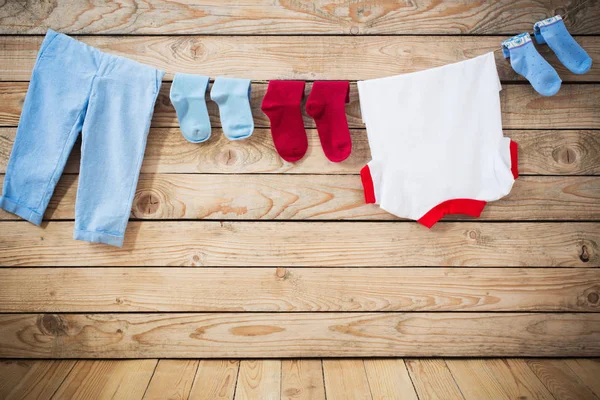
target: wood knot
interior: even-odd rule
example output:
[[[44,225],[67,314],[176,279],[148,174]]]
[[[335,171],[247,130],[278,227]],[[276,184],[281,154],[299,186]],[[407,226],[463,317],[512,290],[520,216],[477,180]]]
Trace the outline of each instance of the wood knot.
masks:
[[[565,146],[561,146],[563,147],[558,148],[553,151],[553,157],[556,162],[562,164],[573,164],[576,160],[577,156],[575,151],[571,148]]]
[[[479,234],[475,231],[470,231],[468,234],[469,238],[472,239],[477,239],[478,235]]]
[[[67,323],[59,315],[55,314],[45,314],[38,318],[38,327],[44,335],[55,336],[63,336],[67,335]]]
[[[236,152],[230,149],[225,149],[219,153],[218,159],[219,163],[223,165],[230,166],[235,165],[237,161],[238,156],[237,158]]]
[[[159,197],[152,193],[145,193],[141,195],[136,203],[136,207],[138,211],[143,215],[141,216],[148,215],[153,215],[159,210],[160,206],[160,201]]]
[[[242,326],[231,328],[230,331],[233,335],[240,336],[251,337],[260,336],[264,336],[279,333],[285,331],[285,329],[277,326],[261,325],[255,325],[251,326]]]
[[[192,258],[194,262],[198,262],[200,261],[200,257],[198,255],[194,255]]]
[[[352,26],[350,29],[350,33],[353,35],[358,35],[359,33],[359,28],[356,26]]]
[[[588,302],[594,305],[598,303],[600,300],[600,294],[599,296],[598,292],[590,292],[587,296],[587,298]]]
[[[285,268],[277,268],[276,271],[276,276],[281,279],[285,279],[287,274],[287,269]]]
[[[579,257],[582,262],[589,262],[590,258],[586,244],[582,246],[582,251]]]
[[[565,9],[561,7],[560,7],[555,10],[554,15],[562,15],[566,13]]]

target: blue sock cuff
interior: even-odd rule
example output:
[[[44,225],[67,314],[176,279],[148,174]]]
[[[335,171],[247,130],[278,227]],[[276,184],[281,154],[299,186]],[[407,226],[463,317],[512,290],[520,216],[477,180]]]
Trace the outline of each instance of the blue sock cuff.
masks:
[[[532,41],[529,33],[526,32],[512,37],[502,42],[501,46],[503,52],[504,58],[510,58],[510,50],[523,46]]]
[[[541,21],[536,22],[534,25],[534,35],[537,43],[540,44],[544,44],[546,43],[541,33],[541,27],[545,26],[549,26],[554,24],[561,23],[564,25],[564,22],[562,22],[562,18],[559,14],[555,16],[551,17]]]

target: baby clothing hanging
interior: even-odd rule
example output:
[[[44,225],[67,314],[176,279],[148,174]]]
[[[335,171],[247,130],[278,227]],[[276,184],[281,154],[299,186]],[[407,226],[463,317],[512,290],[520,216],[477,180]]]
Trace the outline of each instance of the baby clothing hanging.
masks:
[[[82,134],[81,162],[75,213],[75,239],[118,246],[122,245],[142,162],[154,106],[160,87],[164,72],[122,57],[107,54],[63,34],[48,30],[37,57],[23,107],[15,141],[5,176],[0,208],[13,213],[35,224],[39,225],[72,148],[81,130]]]
[[[509,139],[503,137],[499,93],[501,89],[493,52],[472,59],[419,72],[358,82],[359,97],[363,121],[366,125],[372,160],[362,169],[361,175],[366,203],[377,203],[384,210],[400,217],[416,220],[430,228],[446,214],[459,213],[478,217],[487,202],[497,200],[509,193],[517,176],[517,145]]]

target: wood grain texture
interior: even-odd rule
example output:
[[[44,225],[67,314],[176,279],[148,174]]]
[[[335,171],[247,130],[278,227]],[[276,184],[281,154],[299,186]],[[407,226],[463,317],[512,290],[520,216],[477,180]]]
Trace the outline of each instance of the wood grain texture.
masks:
[[[403,359],[364,359],[364,365],[368,380],[370,390],[373,400],[401,399],[410,400],[419,400],[412,383]]]
[[[194,268],[0,268],[0,312],[274,312],[445,311],[529,311],[600,312],[600,269],[594,268],[477,268]]]
[[[433,313],[304,313],[166,314],[0,314],[0,357],[39,358],[134,358],[139,357],[162,358],[286,358],[315,357],[325,354],[329,357],[426,357],[434,356],[461,357],[556,356],[573,357],[596,356],[600,353],[600,313],[477,313],[437,312]],[[249,379],[258,373],[248,371]]]
[[[353,150],[349,158],[341,163],[332,163],[327,160],[322,150],[317,131],[313,129],[307,129],[309,147],[306,155],[300,162],[290,163],[282,160],[275,150],[269,129],[257,128],[249,139],[242,141],[230,141],[224,137],[220,129],[214,129],[212,138],[201,145],[189,143],[183,137],[178,128],[152,128],[150,132],[141,171],[143,174],[168,173],[247,174],[251,173],[272,174],[333,174],[358,175],[360,170],[371,158],[370,151],[365,130],[355,129],[351,130]],[[519,149],[519,170],[521,175],[600,175],[600,130],[506,130],[505,135],[518,143]],[[5,173],[16,134],[16,128],[0,128],[0,173]],[[79,172],[80,150],[80,143],[77,143],[66,165],[65,172],[70,174]]]
[[[600,129],[600,84],[577,85],[564,83],[557,95],[550,97],[543,97],[536,93],[530,85],[506,84],[500,94],[502,105],[502,120],[504,129]],[[0,126],[17,126],[27,87],[27,82],[0,82],[0,104],[4,104],[0,112]],[[170,83],[163,83],[158,96],[152,120],[152,127],[169,127],[178,128],[177,116],[169,98]],[[267,88],[267,83],[255,82],[252,86],[252,91],[250,104],[256,129],[270,127],[269,118],[259,109]],[[350,83],[350,102],[345,106],[349,128],[364,128],[362,121],[356,83]],[[217,104],[208,100],[207,105],[213,129],[221,126]],[[314,120],[307,115],[303,104],[302,111],[306,128],[315,128]],[[218,130],[214,130],[211,141],[223,136]],[[191,145],[198,149],[202,149],[210,144],[210,140],[208,143]],[[307,97],[312,88],[312,83],[307,83],[305,93]],[[253,139],[239,142],[245,145]]]
[[[233,400],[237,381],[240,361],[234,360],[201,360],[196,375],[190,395],[188,400]]]
[[[294,360],[281,360],[281,400],[326,400],[325,394],[323,372],[322,361],[317,359],[298,359]]]
[[[488,359],[484,361],[486,367],[493,375],[495,380],[499,382],[509,398],[514,399],[519,399],[523,398],[532,399],[544,399],[553,400],[553,396],[528,366],[524,359]]]
[[[102,400],[107,399],[142,399],[157,364],[158,360],[146,359],[148,360],[79,360],[53,397],[59,399],[80,399],[85,398]]]
[[[445,361],[441,359],[413,359],[405,360],[411,379],[420,399],[443,400],[462,400],[464,398],[453,377]]]
[[[501,383],[496,380],[492,372],[486,366],[486,360],[476,359],[461,359],[459,360],[447,360],[446,363],[462,393],[466,400],[495,399],[509,399],[508,395],[504,390]]]
[[[323,359],[323,372],[327,400],[344,400],[348,399],[357,400],[371,400],[372,397],[364,365],[363,360],[351,359],[345,359],[335,360]]]
[[[37,360],[33,361],[23,360],[4,360],[0,362],[0,398],[5,400],[35,399],[40,400],[51,399],[54,394],[74,366],[77,361],[69,360]]]
[[[187,400],[189,396],[199,363],[198,360],[164,360],[159,360],[150,382],[144,393],[143,400],[161,400],[165,399],[174,400]]]
[[[315,80],[363,80],[418,71],[469,59],[498,49],[505,36],[352,36],[312,36],[309,41],[303,36],[81,36],[77,39],[104,52],[129,58],[168,72],[167,79],[172,79],[174,73],[192,73],[212,76],[241,77],[254,80],[290,79]],[[43,36],[0,36],[0,81],[25,81],[29,80]],[[539,50],[565,81],[596,82],[600,81],[600,71],[593,68],[584,75],[573,74],[560,63],[550,48],[546,46]],[[507,81],[526,81],[517,74],[500,52],[495,52],[500,79]],[[592,36],[583,36],[576,38],[595,63],[600,63],[600,38]]]
[[[273,400],[279,400],[281,397],[281,360],[242,360],[240,363],[239,373],[234,400],[252,400],[256,399]]]
[[[579,379],[582,382],[591,390],[592,390],[597,397],[600,397],[600,381],[597,379],[600,375],[600,360],[596,359],[566,359],[565,362],[568,366]]]
[[[155,266],[176,265],[229,266],[343,266],[347,267],[390,266],[519,266],[596,267],[600,265],[600,223],[517,223],[439,222],[431,231],[414,222],[385,223],[369,222],[354,223],[334,222],[139,222],[133,221],[128,224],[123,249],[71,240],[74,224],[70,222],[52,222],[41,228],[25,222],[2,222],[0,234],[0,265],[13,266],[125,265]]]
[[[0,8],[0,34],[42,34],[47,25],[66,33],[81,34],[164,34],[184,32],[188,34],[245,34],[260,35],[283,34],[480,34],[517,33],[530,30],[533,22],[569,11],[568,28],[572,34],[599,34],[600,29],[595,22],[600,16],[600,11],[594,1],[578,9],[579,1],[534,1],[530,0],[483,2],[438,2],[429,0],[405,1],[380,0],[368,2],[335,2],[328,0],[305,2],[295,0],[221,1],[217,3],[206,0],[152,0],[141,2],[127,0],[117,3],[108,1],[80,2],[71,0],[58,2],[4,2]]]
[[[197,220],[342,220],[397,221],[402,220],[373,204],[366,204],[359,175],[254,175],[142,174],[139,179],[130,218],[145,220]],[[593,221],[600,220],[600,177],[519,177],[509,195],[502,199],[488,204],[478,220],[497,221],[574,220]],[[77,176],[65,174],[60,181],[45,213],[44,220],[73,220],[75,216],[77,185]],[[0,220],[21,221],[20,217],[0,209]],[[444,220],[473,220],[474,218],[459,214],[446,216]],[[0,175],[0,186],[5,177]]]
[[[584,383],[580,381],[575,373],[567,366],[563,360],[554,360],[532,359],[526,361],[529,366],[555,398],[567,400],[576,400],[599,399],[594,394]]]

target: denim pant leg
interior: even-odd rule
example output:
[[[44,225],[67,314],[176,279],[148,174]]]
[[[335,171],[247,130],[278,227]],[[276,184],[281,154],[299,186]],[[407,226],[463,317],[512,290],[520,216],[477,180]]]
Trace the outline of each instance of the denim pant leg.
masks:
[[[163,73],[147,66],[122,58],[103,54],[103,60],[94,83],[82,131],[82,156],[76,204],[76,222],[74,239],[102,243],[122,247],[125,230],[129,217],[139,175],[154,106],[162,79]]]
[[[72,39],[49,30],[38,54],[25,100],[14,144],[5,177],[0,207],[21,217],[37,225],[41,223],[43,215],[66,163],[69,154],[81,129],[96,68],[93,53],[81,52],[79,46],[73,46]]]

